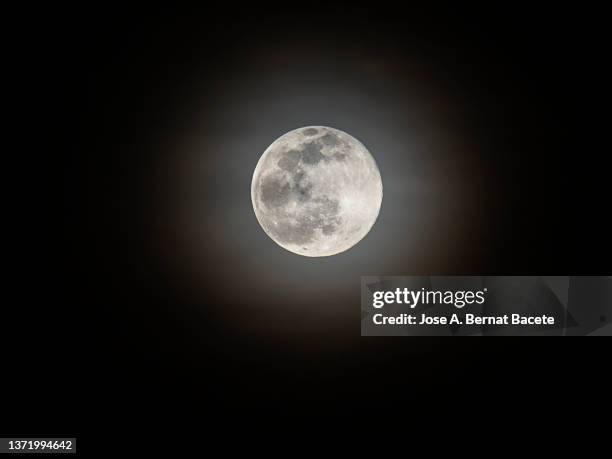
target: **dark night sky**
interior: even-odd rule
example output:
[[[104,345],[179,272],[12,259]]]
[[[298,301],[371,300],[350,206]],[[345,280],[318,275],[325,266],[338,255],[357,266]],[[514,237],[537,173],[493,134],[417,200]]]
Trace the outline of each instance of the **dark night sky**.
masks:
[[[316,413],[319,406],[350,412],[363,409],[362,393],[368,386],[390,395],[402,392],[407,399],[442,391],[447,381],[461,382],[467,374],[519,384],[525,370],[532,373],[543,355],[549,356],[547,374],[558,381],[567,376],[566,359],[551,344],[530,348],[519,365],[515,346],[427,339],[365,339],[359,337],[359,276],[364,275],[589,275],[610,272],[602,249],[612,232],[604,217],[609,194],[603,148],[593,133],[597,129],[602,33],[594,14],[514,5],[512,9],[391,7],[311,4],[286,7],[212,7],[153,10],[82,7],[58,12],[67,25],[55,29],[54,67],[63,82],[59,118],[69,140],[44,150],[54,158],[49,173],[61,195],[46,220],[58,234],[52,247],[53,269],[28,274],[32,292],[20,297],[15,318],[37,317],[32,326],[13,330],[23,343],[14,350],[16,357],[42,359],[46,377],[27,369],[8,383],[15,394],[33,390],[70,397],[79,405],[55,421],[55,427],[93,436],[99,419],[108,415],[121,425],[130,423],[112,413],[121,406],[138,417],[190,404],[216,415],[243,408]],[[380,217],[370,234],[352,250],[329,259],[307,259],[282,250],[259,228],[250,204],[250,179],[259,156],[272,141],[289,130],[311,124],[332,126],[352,134],[369,148],[381,169],[385,193]],[[51,360],[68,354],[68,368],[61,372]],[[43,429],[53,418],[43,413],[35,420]]]

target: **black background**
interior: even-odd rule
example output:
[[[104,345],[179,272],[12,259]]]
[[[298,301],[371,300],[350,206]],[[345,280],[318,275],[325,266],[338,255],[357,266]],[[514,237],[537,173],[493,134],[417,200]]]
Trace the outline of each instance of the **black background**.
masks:
[[[52,11],[49,32],[36,37],[45,54],[36,77],[52,83],[53,123],[64,138],[28,153],[28,169],[36,167],[43,177],[17,198],[26,200],[32,194],[42,212],[21,233],[28,239],[18,269],[18,294],[10,302],[3,332],[7,399],[1,411],[12,433],[23,435],[77,435],[85,446],[104,430],[129,431],[145,425],[162,428],[191,419],[213,419],[219,426],[236,419],[250,419],[249,425],[271,415],[324,416],[424,410],[434,413],[477,397],[502,396],[504,410],[524,412],[542,396],[547,409],[563,409],[578,380],[600,372],[599,350],[578,353],[576,345],[541,339],[490,340],[394,339],[359,339],[356,308],[354,333],[333,334],[322,322],[312,322],[295,340],[288,331],[267,337],[260,329],[251,335],[243,324],[238,333],[213,311],[235,308],[223,289],[241,289],[240,279],[214,276],[219,268],[212,262],[197,295],[178,282],[150,248],[148,227],[152,210],[146,184],[151,174],[151,147],[164,132],[176,132],[196,115],[193,94],[202,87],[251,71],[239,56],[282,41],[284,49],[328,46],[354,54],[379,49],[389,58],[418,53],[440,72],[447,87],[470,103],[468,125],[477,146],[469,153],[492,169],[475,213],[474,238],[462,240],[460,255],[421,274],[580,275],[605,274],[610,265],[605,249],[610,238],[607,148],[601,144],[603,31],[598,12],[534,5],[433,7],[351,4],[242,5],[177,8],[77,7]],[[268,301],[245,292],[247,302]],[[601,392],[602,379],[591,387],[594,395]],[[284,314],[282,320],[299,320],[299,316]],[[207,315],[205,302],[216,303]]]

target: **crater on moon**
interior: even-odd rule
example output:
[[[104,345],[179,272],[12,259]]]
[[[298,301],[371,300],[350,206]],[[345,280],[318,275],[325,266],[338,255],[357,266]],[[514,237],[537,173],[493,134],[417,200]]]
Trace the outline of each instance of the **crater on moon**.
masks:
[[[251,194],[255,214],[264,231],[280,246],[294,253],[312,257],[333,255],[345,251],[360,241],[370,230],[378,215],[382,199],[382,182],[378,168],[373,158],[364,145],[346,133],[332,128],[321,126],[309,126],[290,131],[271,144],[259,160],[253,176]]]

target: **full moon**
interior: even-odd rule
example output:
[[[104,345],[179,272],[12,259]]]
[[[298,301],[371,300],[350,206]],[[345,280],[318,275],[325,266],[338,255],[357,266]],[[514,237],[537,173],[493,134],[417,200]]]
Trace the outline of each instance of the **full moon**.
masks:
[[[346,251],[363,239],[373,226],[379,213],[383,194],[381,176],[375,160],[363,144],[349,134],[333,128],[321,126],[307,126],[290,131],[273,142],[262,155],[254,171],[251,188],[251,197],[257,219],[268,236],[284,249],[303,256],[314,257],[330,256]]]

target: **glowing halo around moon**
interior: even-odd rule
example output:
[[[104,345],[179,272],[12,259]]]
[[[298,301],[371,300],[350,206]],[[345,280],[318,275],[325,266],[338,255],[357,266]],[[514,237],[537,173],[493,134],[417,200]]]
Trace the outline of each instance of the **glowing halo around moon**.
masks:
[[[260,158],[253,175],[251,190],[252,203],[257,219],[268,236],[286,250],[308,257],[321,257],[334,255],[348,250],[365,237],[375,223],[381,207],[383,192],[381,176],[375,160],[363,144],[345,132],[325,126],[309,126],[293,130],[280,137],[269,146]]]

